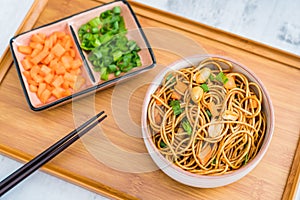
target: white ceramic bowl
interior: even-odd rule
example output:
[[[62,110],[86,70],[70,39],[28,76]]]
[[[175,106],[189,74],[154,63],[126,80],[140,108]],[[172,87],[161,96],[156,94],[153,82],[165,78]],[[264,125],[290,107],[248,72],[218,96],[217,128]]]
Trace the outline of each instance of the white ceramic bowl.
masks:
[[[155,77],[146,94],[144,101],[142,113],[142,131],[145,144],[148,151],[153,160],[160,169],[166,174],[175,180],[184,184],[191,186],[203,188],[211,188],[223,186],[235,182],[243,177],[256,167],[263,157],[266,152],[271,141],[274,129],[274,113],[272,103],[268,93],[262,82],[260,80],[253,72],[246,67],[233,61],[230,59],[219,56],[211,55],[196,55],[178,61],[167,67]],[[196,66],[202,60],[210,57],[218,57],[230,61],[233,65],[233,71],[243,73],[250,81],[255,82],[260,86],[263,94],[263,111],[265,112],[267,119],[267,125],[266,134],[261,148],[255,158],[239,169],[227,174],[214,176],[208,175],[198,175],[185,171],[171,163],[161,155],[153,143],[151,137],[148,125],[147,116],[147,108],[151,98],[151,94],[154,93],[168,71],[176,70],[190,66],[192,64]]]

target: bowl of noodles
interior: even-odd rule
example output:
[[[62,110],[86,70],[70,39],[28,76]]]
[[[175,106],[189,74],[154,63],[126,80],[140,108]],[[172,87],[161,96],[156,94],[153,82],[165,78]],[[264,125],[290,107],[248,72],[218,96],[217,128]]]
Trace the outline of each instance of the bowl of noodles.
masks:
[[[256,75],[246,67],[230,59],[220,56],[196,55],[178,61],[165,68],[162,72],[157,75],[149,87],[144,100],[142,115],[142,131],[145,144],[148,151],[153,160],[162,171],[173,179],[186,185],[203,188],[211,188],[223,186],[239,180],[256,167],[266,152],[272,138],[274,127],[274,113],[272,103],[266,88]]]

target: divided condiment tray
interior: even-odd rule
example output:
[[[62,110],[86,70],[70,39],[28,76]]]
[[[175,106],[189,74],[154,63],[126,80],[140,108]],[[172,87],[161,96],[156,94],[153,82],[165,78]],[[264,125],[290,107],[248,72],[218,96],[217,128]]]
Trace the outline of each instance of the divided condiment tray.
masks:
[[[110,87],[117,83],[146,71],[154,67],[156,63],[154,55],[150,45],[134,12],[127,1],[120,0],[102,5],[76,14],[59,20],[20,34],[12,38],[10,42],[10,46],[14,61],[24,93],[30,108],[34,111],[39,111],[51,108],[69,102],[73,99],[78,98],[90,93]],[[31,72],[24,64],[22,61],[29,56],[22,53],[18,50],[18,46],[29,46],[32,35],[41,34],[48,36],[56,32],[63,32],[70,36],[73,45],[74,59],[80,59],[82,64],[76,77],[78,76],[85,81],[81,83],[79,88],[73,87],[70,90],[70,94],[60,97],[51,94],[47,101],[42,102],[40,97],[41,93],[35,92],[31,89],[24,71]],[[78,35],[78,31],[81,26],[99,15],[103,12],[112,9],[117,6],[120,7],[121,11],[120,15],[123,17],[127,31],[126,36],[129,40],[134,40],[140,49],[138,53],[141,62],[141,66],[135,67],[129,71],[120,73],[120,75],[116,76],[112,74],[108,75],[108,80],[101,80],[100,76],[100,72],[94,70],[94,67],[88,58],[89,52],[82,49],[80,45],[80,40]],[[52,89],[56,86],[51,85]],[[51,61],[52,57],[47,60]],[[38,83],[35,82],[38,88]],[[65,74],[61,74],[62,77]]]

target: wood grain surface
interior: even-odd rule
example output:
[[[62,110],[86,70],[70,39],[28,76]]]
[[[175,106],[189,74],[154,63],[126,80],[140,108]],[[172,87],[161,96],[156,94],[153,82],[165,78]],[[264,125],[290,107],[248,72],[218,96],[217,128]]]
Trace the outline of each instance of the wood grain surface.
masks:
[[[40,14],[44,9],[44,8],[46,5],[48,0],[35,0],[29,11],[16,32],[16,34],[17,34],[30,30],[34,25]],[[13,61],[12,55],[11,54],[9,50],[9,46],[8,45],[4,52],[3,56],[1,56],[0,61],[0,85]]]
[[[294,55],[194,22],[132,2],[132,6],[154,49],[157,65],[154,69],[128,81],[65,105],[44,112],[34,112],[29,109],[22,91],[15,68],[11,68],[0,86],[0,128],[0,152],[18,159],[26,161],[41,152],[75,127],[80,123],[86,120],[97,111],[105,110],[109,117],[104,123],[81,140],[68,149],[44,167],[43,170],[50,173],[112,198],[119,199],[235,199],[281,199],[285,188],[299,138],[300,110],[298,103],[300,99],[300,88],[299,84],[300,72],[299,68],[300,58]],[[147,90],[148,84],[164,67],[182,57],[204,52],[225,56],[233,59],[247,66],[258,75],[269,91],[275,111],[275,130],[271,144],[265,156],[256,168],[241,180],[227,186],[213,189],[204,189],[185,186],[173,180],[157,169],[149,158],[141,137],[140,122],[143,98]],[[85,0],[62,0],[59,4],[54,0],[49,0],[47,6],[41,14],[35,26],[39,26],[98,5],[105,1]],[[177,39],[175,45],[170,34]],[[157,37],[161,33],[169,33]],[[136,155],[147,155],[140,157]]]

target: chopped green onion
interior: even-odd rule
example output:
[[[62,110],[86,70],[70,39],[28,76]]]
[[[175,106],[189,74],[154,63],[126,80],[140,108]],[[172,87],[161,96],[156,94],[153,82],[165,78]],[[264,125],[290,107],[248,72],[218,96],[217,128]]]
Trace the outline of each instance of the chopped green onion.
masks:
[[[216,79],[224,84],[228,81],[228,78],[223,74],[225,73],[221,72],[216,76]]]
[[[118,69],[115,73],[115,75],[116,77],[120,75],[121,71],[119,70]]]
[[[203,90],[204,92],[208,92],[209,90],[209,89],[208,85],[204,83],[205,84],[200,85],[200,86]]]
[[[215,79],[213,75],[211,73],[209,76],[209,80],[212,81],[216,80]]]
[[[161,139],[160,143],[160,147],[163,148],[167,147],[167,146]]]
[[[127,39],[126,34],[127,30],[125,26],[124,18],[121,15],[121,6],[117,6],[109,10],[105,11],[101,13],[98,17],[91,19],[88,23],[84,24],[79,28],[78,33],[81,44],[80,45],[83,50],[90,51],[90,53],[88,57],[89,61],[94,65],[94,70],[101,73],[101,80],[107,80],[110,73],[114,73],[117,77],[123,72],[129,72],[132,68],[142,66],[141,60],[138,54],[140,48],[135,41]]]
[[[176,116],[182,113],[182,110],[180,106],[180,102],[177,100],[172,100],[170,103],[171,108],[172,106],[173,111]]]
[[[216,164],[216,158],[214,158],[214,161],[213,159],[212,164]]]
[[[208,116],[208,117],[212,117],[212,115],[210,111],[210,110],[207,109],[206,112]]]
[[[192,134],[192,128],[188,120],[183,120],[182,125],[183,129],[190,135]]]
[[[245,165],[246,165],[249,159],[248,156],[248,152],[245,157],[244,164]]]

